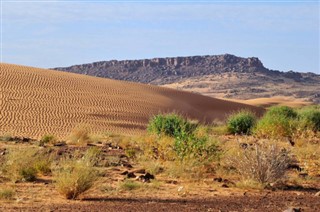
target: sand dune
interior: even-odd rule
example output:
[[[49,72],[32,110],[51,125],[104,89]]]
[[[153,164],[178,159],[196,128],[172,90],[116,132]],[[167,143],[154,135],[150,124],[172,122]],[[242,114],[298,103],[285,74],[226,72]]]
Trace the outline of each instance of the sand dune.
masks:
[[[6,132],[16,135],[37,137],[50,133],[61,137],[66,136],[78,123],[85,123],[91,126],[94,132],[110,132],[130,134],[140,133],[144,130],[150,117],[161,112],[170,112],[175,111],[194,119],[206,122],[224,119],[227,113],[244,108],[248,108],[260,114],[264,111],[260,108],[233,102],[211,98],[195,94],[160,87],[93,77],[16,65],[2,63],[0,75],[0,133]]]

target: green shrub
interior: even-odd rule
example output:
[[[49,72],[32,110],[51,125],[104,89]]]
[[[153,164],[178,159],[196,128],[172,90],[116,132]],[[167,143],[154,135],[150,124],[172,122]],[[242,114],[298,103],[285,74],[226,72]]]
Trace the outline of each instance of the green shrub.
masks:
[[[219,156],[220,151],[217,140],[211,139],[207,138],[209,137],[201,137],[191,136],[186,139],[182,140],[183,139],[176,139],[174,145],[174,150],[180,160],[191,159],[196,159],[200,161],[210,161],[218,156]]]
[[[270,107],[266,113],[267,116],[280,117],[292,118],[293,119],[297,117],[297,112],[293,109],[287,106],[272,106],[274,107]]]
[[[166,115],[158,115],[151,119],[148,126],[148,131],[155,134],[161,136],[156,140],[156,144],[152,147],[156,149],[157,156],[164,156],[165,158],[169,158],[176,157],[175,159],[183,160],[189,158],[199,158],[197,159],[205,158],[208,160],[213,157],[217,155],[218,150],[218,146],[216,142],[209,142],[208,135],[208,128],[202,127],[197,123],[193,123],[175,114],[168,114]],[[170,137],[174,138],[173,144],[171,141],[173,141],[164,137]],[[176,153],[172,155],[172,149]],[[167,154],[162,154],[161,152],[165,152]]]
[[[53,178],[55,182],[55,185],[59,193],[65,196],[66,199],[75,199],[81,194],[90,189],[98,179],[98,173],[94,166],[96,162],[96,158],[98,157],[98,151],[89,149],[83,157],[79,159],[75,158],[66,158],[62,159],[55,169],[53,171]]]
[[[255,134],[260,137],[271,138],[275,138],[292,137],[293,134],[296,130],[298,122],[297,119],[297,113],[291,108],[284,106],[274,106],[276,107],[271,107],[266,113],[258,122],[254,131]]]
[[[240,111],[240,112],[230,115],[227,121],[228,132],[234,134],[250,134],[256,122],[256,118],[254,114],[252,112],[248,111]]]
[[[314,132],[319,131],[320,131],[320,109],[318,109],[315,107],[309,107],[299,110],[299,126],[306,130],[308,129],[314,131]]]
[[[155,134],[168,136],[176,138],[185,138],[193,134],[194,130],[197,128],[198,124],[190,122],[184,119],[180,116],[175,114],[168,114],[164,115],[160,114],[161,115],[157,115],[150,120],[148,126],[148,131]]]

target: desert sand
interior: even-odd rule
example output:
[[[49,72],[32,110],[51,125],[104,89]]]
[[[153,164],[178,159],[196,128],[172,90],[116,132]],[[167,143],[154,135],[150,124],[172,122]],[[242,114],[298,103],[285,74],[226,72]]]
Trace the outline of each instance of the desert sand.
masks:
[[[305,100],[297,99],[293,97],[277,96],[273,96],[275,97],[265,98],[258,98],[246,100],[228,99],[228,101],[232,101],[242,103],[256,106],[266,108],[273,106],[279,105],[280,106],[287,106],[295,108],[303,107],[305,106],[312,105],[313,103],[309,101]]]
[[[81,123],[89,125],[94,133],[107,132],[127,134],[135,134],[144,131],[150,117],[158,113],[177,112],[190,118],[209,123],[218,120],[222,120],[231,112],[246,108],[251,110],[260,115],[265,111],[260,108],[244,104],[217,99],[182,91],[160,87],[81,75],[23,66],[1,63],[0,98],[0,132],[15,135],[32,137],[37,138],[46,134],[53,134],[60,137],[68,135],[73,128]]]

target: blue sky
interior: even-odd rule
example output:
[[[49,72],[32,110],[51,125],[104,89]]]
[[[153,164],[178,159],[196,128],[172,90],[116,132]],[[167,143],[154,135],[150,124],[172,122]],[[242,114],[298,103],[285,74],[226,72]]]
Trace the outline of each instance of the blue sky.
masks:
[[[296,71],[320,73],[319,54],[319,1],[173,1],[45,1],[18,1],[2,0],[1,6],[2,36],[2,62],[33,66],[45,68],[67,66],[98,61],[116,59],[136,59],[160,57],[203,55],[212,55],[228,53],[244,57],[259,57],[267,68],[284,71],[292,70]]]

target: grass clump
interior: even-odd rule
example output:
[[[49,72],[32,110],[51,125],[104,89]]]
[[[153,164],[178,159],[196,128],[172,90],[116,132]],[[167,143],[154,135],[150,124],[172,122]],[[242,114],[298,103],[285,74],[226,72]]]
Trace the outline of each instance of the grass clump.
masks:
[[[91,131],[89,126],[85,124],[81,124],[77,126],[71,131],[71,132],[69,136],[69,144],[80,145],[85,145],[90,141],[90,137],[89,135]]]
[[[234,114],[230,115],[227,121],[227,124],[228,132],[232,134],[250,134],[256,122],[256,118],[254,114],[252,112],[248,111],[241,111]]]
[[[35,166],[37,159],[36,154],[37,156],[37,150],[33,148],[18,148],[16,149],[10,149],[8,154],[6,155],[5,162],[3,169],[5,176],[14,182],[23,181],[34,181],[36,178],[37,172],[38,172]]]
[[[297,114],[292,108],[285,106],[274,106],[276,107],[271,107],[266,113],[258,122],[256,127],[253,133],[259,137],[270,138],[275,138],[292,137],[296,129],[298,123],[297,120]]]
[[[0,133],[0,141],[5,141],[5,142],[9,141],[13,141],[14,140],[12,134],[7,132],[3,133]]]
[[[141,188],[141,183],[136,182],[131,180],[127,180],[123,181],[120,185],[120,189],[128,191],[136,190],[140,188]]]
[[[11,188],[3,188],[1,189],[0,190],[0,199],[3,200],[11,200],[13,199],[15,195],[15,191]]]
[[[54,144],[57,140],[57,139],[54,135],[48,134],[47,134],[43,136],[40,141],[40,146],[42,146],[49,143],[52,144]]]
[[[263,144],[261,145],[257,144],[252,148],[248,148],[244,150],[241,150],[231,158],[229,158],[230,165],[235,168],[242,177],[244,181],[254,181],[259,183],[263,185],[276,182],[280,180],[285,176],[286,170],[291,159],[287,150],[281,149],[275,144]]]
[[[55,185],[59,193],[63,195],[67,199],[75,199],[81,194],[85,192],[91,188],[98,179],[98,173],[94,166],[96,162],[99,152],[95,149],[88,149],[84,156],[79,159],[77,157],[71,158],[63,158],[55,168],[53,172],[53,178],[55,182]]]

